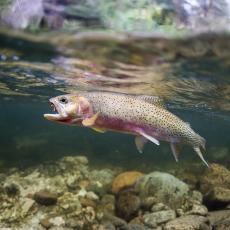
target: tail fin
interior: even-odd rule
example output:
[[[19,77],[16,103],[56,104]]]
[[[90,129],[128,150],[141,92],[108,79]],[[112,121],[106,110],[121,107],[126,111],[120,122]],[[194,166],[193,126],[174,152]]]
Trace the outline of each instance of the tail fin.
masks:
[[[200,144],[203,150],[205,151],[206,149],[205,144],[206,146],[206,140],[202,137],[200,135],[201,144]]]
[[[204,158],[203,156],[200,148],[201,148],[205,151],[206,150],[205,146],[206,142],[206,140],[198,134],[196,134],[197,138],[196,136],[197,142],[193,148],[194,150],[198,155],[207,167],[209,167],[208,163],[207,162]]]
[[[200,147],[195,147],[193,148],[194,150],[198,155],[207,167],[210,167],[206,160],[204,158],[201,152]],[[202,146],[201,144],[202,148],[205,148]]]

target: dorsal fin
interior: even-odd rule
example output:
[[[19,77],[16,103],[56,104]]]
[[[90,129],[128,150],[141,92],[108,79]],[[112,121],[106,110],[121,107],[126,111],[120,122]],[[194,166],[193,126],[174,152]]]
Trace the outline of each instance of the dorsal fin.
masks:
[[[137,98],[144,101],[149,103],[152,104],[153,104],[160,107],[165,108],[165,106],[162,99],[161,100],[158,96],[142,95],[137,95],[136,98]]]

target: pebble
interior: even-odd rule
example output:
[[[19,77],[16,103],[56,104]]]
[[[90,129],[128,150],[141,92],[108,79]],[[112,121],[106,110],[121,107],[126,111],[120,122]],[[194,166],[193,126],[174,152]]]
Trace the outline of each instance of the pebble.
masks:
[[[97,203],[96,202],[92,200],[87,198],[82,197],[79,199],[82,206],[85,207],[89,206],[95,208],[97,207]]]
[[[113,215],[115,214],[115,196],[110,194],[108,194],[104,195],[101,199],[100,204],[100,206],[98,206],[98,209],[101,209],[102,213],[103,212],[109,213]]]
[[[51,224],[48,218],[46,218],[41,220],[40,219],[40,224],[45,228],[47,229],[51,227],[52,226],[52,222]]]
[[[21,211],[22,209],[21,214],[23,215],[27,214],[34,204],[36,202],[34,200],[27,198],[23,198],[22,206],[21,207]]]
[[[186,216],[183,216],[175,219],[169,222],[164,226],[164,230],[209,230],[212,228],[209,226],[209,222],[207,218],[202,216],[190,215]]]
[[[48,191],[38,191],[40,192],[36,192],[33,197],[36,202],[42,205],[47,205],[45,206],[51,205],[55,205],[57,202],[58,196],[55,194]]]
[[[65,225],[65,221],[64,221],[63,217],[59,216],[52,218],[49,219],[49,222],[53,225],[58,227],[63,226]]]
[[[171,210],[164,210],[166,211],[161,211],[148,214],[145,214],[143,217],[143,221],[146,226],[154,228],[155,226],[156,228],[158,224],[164,223],[168,221],[176,218],[176,214],[175,211]]]
[[[141,203],[141,207],[143,210],[150,211],[152,206],[155,204],[156,204],[157,201],[155,197],[149,196],[151,197],[147,197],[143,199],[142,199]]]
[[[151,212],[156,212],[164,210],[169,210],[170,208],[166,205],[162,203],[158,203],[154,205],[153,205],[151,209]]]
[[[97,196],[94,192],[90,191],[91,192],[87,192],[86,197],[87,198],[93,200],[99,200],[98,194]]]
[[[94,227],[93,226],[93,230],[116,230],[115,226],[113,224],[109,223],[105,223],[102,225],[98,225]]]
[[[14,196],[19,195],[20,191],[20,189],[18,185],[14,183],[5,183],[3,187],[4,187],[4,189],[8,196]]]
[[[123,226],[118,230],[146,230],[148,229],[144,226],[139,224],[128,224]]]
[[[115,227],[120,227],[127,224],[128,223],[124,220],[120,218],[107,213],[105,213],[103,217],[103,221],[106,223],[108,222],[112,223]]]
[[[127,171],[129,172],[124,172],[115,177],[112,183],[112,191],[115,195],[116,194],[120,191],[125,188],[130,187],[135,184],[135,183],[138,179],[144,175],[143,173],[136,171]]]
[[[140,208],[141,204],[140,198],[131,190],[126,190],[119,193],[117,198],[116,201],[116,212],[118,216],[126,220],[127,221],[131,220],[137,213]]]
[[[208,214],[208,210],[204,205],[200,205],[194,204],[193,203],[192,210],[185,214],[193,214],[197,215],[206,216]]]

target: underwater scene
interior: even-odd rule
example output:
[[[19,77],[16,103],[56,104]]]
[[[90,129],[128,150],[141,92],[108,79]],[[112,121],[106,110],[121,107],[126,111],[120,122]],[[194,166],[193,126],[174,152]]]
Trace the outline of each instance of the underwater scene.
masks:
[[[65,0],[2,0],[0,6],[0,230],[194,230],[230,230],[230,2],[226,0],[216,1],[191,0],[168,1],[130,0],[121,1],[87,0],[83,1]]]

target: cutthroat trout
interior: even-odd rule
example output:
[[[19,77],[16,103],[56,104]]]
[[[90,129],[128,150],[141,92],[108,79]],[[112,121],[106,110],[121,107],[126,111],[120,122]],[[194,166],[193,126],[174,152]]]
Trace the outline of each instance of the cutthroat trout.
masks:
[[[190,145],[206,165],[208,166],[208,164],[203,157],[200,147],[205,150],[205,139],[203,138],[192,129],[188,123],[184,122],[179,118],[170,112],[166,110],[162,102],[158,97],[145,95],[131,95],[119,93],[103,92],[79,92],[81,93],[63,95],[52,98],[49,100],[55,112],[54,114],[44,114],[45,118],[51,121],[55,121],[61,123],[89,127],[98,132],[104,132],[108,130],[117,131],[131,134],[136,136],[134,141],[139,152],[142,152],[144,146],[147,141],[150,141],[159,146],[159,140],[170,142],[171,149],[176,161],[178,161],[179,150],[179,146],[183,144]]]

